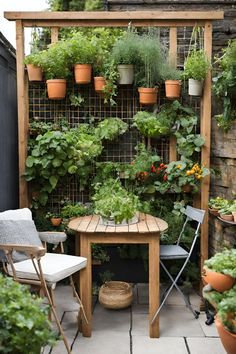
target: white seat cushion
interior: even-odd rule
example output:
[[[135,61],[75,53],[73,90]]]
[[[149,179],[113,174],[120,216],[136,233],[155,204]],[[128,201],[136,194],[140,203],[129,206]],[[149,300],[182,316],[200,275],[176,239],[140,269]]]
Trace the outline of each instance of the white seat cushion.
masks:
[[[20,208],[22,209],[9,210],[2,212],[0,212],[0,220],[32,220],[32,213],[30,209],[26,208]]]
[[[41,264],[45,279],[47,283],[55,283],[61,280],[66,278],[76,272],[86,267],[87,263],[87,259],[83,257],[74,256],[62,254],[46,253],[41,259]],[[32,261],[29,259],[21,262],[15,263],[14,262],[14,266],[16,271],[17,277],[27,279],[38,279],[38,277],[33,266]],[[12,275],[12,270],[8,264],[8,270],[10,275]]]
[[[187,258],[188,254],[189,253],[180,246],[176,245],[161,245],[160,248],[160,258],[163,259],[174,259],[183,258]]]

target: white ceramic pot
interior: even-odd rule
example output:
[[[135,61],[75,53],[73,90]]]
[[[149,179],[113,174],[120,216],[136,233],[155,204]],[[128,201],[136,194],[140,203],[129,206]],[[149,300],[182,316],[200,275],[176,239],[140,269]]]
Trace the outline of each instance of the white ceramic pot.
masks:
[[[203,85],[203,81],[193,80],[195,79],[189,79],[189,95],[196,96],[201,96],[202,94]]]
[[[118,65],[117,67],[119,74],[118,84],[123,85],[125,85],[132,84],[134,80],[134,66],[132,65]]]

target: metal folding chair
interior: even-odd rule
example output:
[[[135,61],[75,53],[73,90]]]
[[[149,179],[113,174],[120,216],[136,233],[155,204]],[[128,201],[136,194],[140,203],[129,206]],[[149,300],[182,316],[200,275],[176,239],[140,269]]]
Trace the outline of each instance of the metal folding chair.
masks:
[[[193,310],[193,309],[189,300],[181,290],[177,283],[190,258],[194,248],[197,238],[199,234],[199,230],[204,218],[205,212],[204,210],[194,208],[190,206],[186,206],[185,215],[187,216],[179,236],[176,245],[160,245],[160,262],[161,266],[168,276],[171,282],[170,286],[166,289],[165,293],[160,305],[155,314],[152,320],[152,324],[160,312],[164,304],[172,290],[175,287],[180,295],[182,296],[188,309],[192,312],[195,318],[198,318],[200,312]],[[187,251],[182,247],[180,246],[182,235],[183,235],[188,222],[193,220],[197,222],[197,224],[192,244],[189,251]],[[175,278],[172,276],[163,261],[172,260],[177,259],[183,259],[184,262],[179,272]]]

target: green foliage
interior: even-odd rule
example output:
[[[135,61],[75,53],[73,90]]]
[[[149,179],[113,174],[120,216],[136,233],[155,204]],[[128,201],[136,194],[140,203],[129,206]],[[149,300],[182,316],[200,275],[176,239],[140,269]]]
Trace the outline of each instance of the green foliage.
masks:
[[[64,132],[60,131],[48,131],[42,135],[38,135],[32,150],[28,156],[26,162],[26,166],[25,179],[28,181],[37,181],[37,186],[39,193],[39,195],[36,200],[42,205],[46,205],[48,199],[48,195],[56,188],[60,179],[67,175],[78,174],[80,177],[80,182],[81,186],[87,183],[88,179],[88,174],[85,172],[90,171],[91,162],[102,152],[102,146],[100,141],[94,136],[92,129],[90,133],[86,132],[82,124],[80,129],[73,129]],[[85,170],[87,166],[89,166],[89,170]]]
[[[208,72],[211,67],[210,63],[204,51],[205,50],[200,49],[198,50],[193,50],[188,56],[185,61],[184,66],[184,77],[186,78],[190,78],[196,80],[200,80],[198,81],[204,80]]]
[[[102,10],[103,8],[103,1],[101,0],[85,0],[85,6],[84,10],[87,11],[91,11]]]
[[[71,65],[76,64],[93,64],[95,60],[97,52],[96,43],[93,42],[95,41],[89,40],[79,32],[75,33],[71,39],[67,39],[65,42],[67,46],[68,55],[70,59],[70,63]]]
[[[38,51],[38,53],[30,54],[25,57],[24,62],[26,64],[31,64],[35,66],[41,66],[41,55]]]
[[[95,213],[102,216],[103,218],[113,220],[118,224],[125,220],[127,221],[132,218],[135,214],[138,208],[138,198],[134,195],[123,188],[119,180],[109,179],[103,183],[97,183],[95,186],[95,193],[92,198],[94,202],[95,208]]]
[[[137,69],[136,74],[136,85],[143,87],[151,88],[161,83],[162,79],[162,67],[164,60],[162,48],[158,38],[159,37],[153,36],[150,34],[145,34],[140,36],[140,40],[139,55],[141,59],[141,62]]]
[[[117,96],[117,80],[119,76],[118,72],[117,67],[112,59],[109,58],[104,65],[104,75],[106,84],[103,90],[104,103],[110,103],[111,106],[116,105],[116,103],[114,99],[115,96]]]
[[[48,319],[48,307],[42,304],[42,299],[32,296],[29,291],[28,287],[21,285],[9,278],[5,278],[0,273],[0,352],[5,353],[20,354],[24,353],[33,354],[40,353],[40,348],[48,344],[53,346],[56,342],[57,336],[53,331],[50,323]]]
[[[168,63],[164,64],[163,65],[162,70],[162,74],[161,74],[163,81],[170,80],[180,80],[182,76],[182,72],[174,67]]]
[[[234,290],[234,294],[231,296],[224,299],[218,304],[217,313],[218,318],[219,318],[222,323],[227,329],[229,331],[235,334],[236,334],[236,290]]]
[[[214,271],[222,273],[227,275],[231,275],[232,277],[236,278],[236,249],[231,249],[229,250],[224,250],[223,252],[217,253],[212,257],[204,262],[204,265],[210,269]]]
[[[124,64],[128,65],[132,64],[134,65],[140,63],[140,38],[135,31],[129,28],[126,33],[124,33],[123,37],[122,37],[115,42],[113,47],[112,50],[111,55],[116,65]]]
[[[162,114],[157,114],[151,113],[144,111],[140,111],[136,113],[137,114],[133,117],[134,121],[134,125],[144,136],[151,137],[155,137],[163,135],[170,133],[171,127],[171,120],[167,117]]]
[[[58,41],[58,42],[51,44],[48,49],[43,51],[39,53],[40,55],[40,65],[42,68],[46,79],[67,79],[71,77],[71,73],[70,60],[68,49],[68,45],[66,41]]]
[[[104,140],[102,139],[109,140],[113,140],[119,136],[119,135],[123,134],[127,131],[128,127],[128,124],[123,121],[119,118],[108,118],[98,123],[97,127],[95,129],[95,134],[98,138],[99,139]]]
[[[96,244],[92,244],[91,249],[92,247],[92,259],[95,260],[103,262],[107,262],[111,259],[110,258],[107,253],[106,248],[100,245]]]
[[[160,161],[160,157],[153,151],[150,149],[146,148],[144,144],[140,144],[134,149],[136,150],[136,154],[134,160],[132,161],[130,175],[131,173],[131,178],[134,179],[142,172],[149,172],[153,164]]]
[[[83,104],[85,100],[84,99],[79,92],[77,95],[73,94],[72,93],[69,97],[71,106],[78,107],[79,107]]]
[[[91,214],[91,208],[88,206],[81,203],[77,203],[73,204],[72,203],[68,203],[62,207],[61,212],[61,216],[66,219],[69,219],[75,217],[87,215]]]
[[[228,200],[225,199],[220,197],[215,197],[217,198],[211,198],[208,203],[209,208],[220,210],[221,209],[226,205],[228,205]]]
[[[216,59],[215,64],[219,71],[216,77],[213,78],[213,89],[216,96],[220,99],[221,109],[223,103],[223,113],[216,116],[218,124],[218,126],[227,132],[231,127],[233,122],[236,118],[236,99],[235,101],[236,93],[236,40],[229,43],[227,48],[222,50],[223,54],[221,57]]]
[[[205,141],[205,139],[199,134],[190,134],[185,137],[180,134],[176,133],[177,141],[177,150],[179,154],[185,157],[189,157],[193,155],[194,152],[199,152],[201,151],[201,147],[204,145]]]
[[[59,117],[53,122],[41,121],[35,118],[34,120],[30,122],[30,128],[29,126],[30,133],[31,135],[35,135],[44,134],[48,131],[54,130],[53,131],[59,130],[60,131],[65,131],[69,129],[69,125],[67,121],[63,118]]]

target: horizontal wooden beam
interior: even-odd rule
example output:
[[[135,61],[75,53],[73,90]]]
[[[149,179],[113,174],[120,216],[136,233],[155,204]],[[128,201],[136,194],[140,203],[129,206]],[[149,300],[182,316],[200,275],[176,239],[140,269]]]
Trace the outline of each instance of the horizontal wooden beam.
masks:
[[[157,27],[192,27],[197,24],[200,26],[204,26],[206,21],[202,20],[189,20],[185,21],[181,20],[121,20],[123,19],[117,20],[109,20],[98,20],[72,20],[69,22],[65,20],[23,20],[22,22],[24,27],[49,27],[53,28],[54,27],[58,28],[69,27],[127,27],[131,22],[134,27],[146,27],[150,26]]]
[[[130,21],[135,20],[174,20],[172,21],[181,20],[185,21],[192,20],[219,20],[224,18],[224,11],[172,11],[168,12],[164,11],[135,11],[113,12],[106,12],[102,11],[98,12],[53,12],[45,11],[43,12],[4,12],[4,17],[7,19],[12,21],[17,20],[44,20],[57,21],[62,20],[66,22],[70,22],[74,20],[78,20],[82,22],[94,20],[98,22],[101,20],[103,21],[110,20],[116,21],[117,20],[126,20]]]

